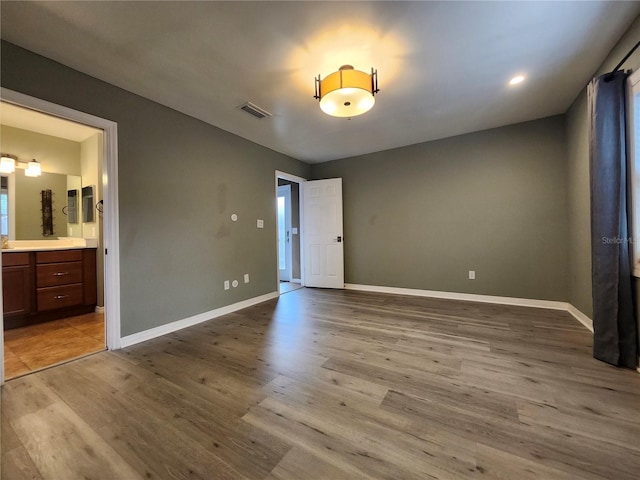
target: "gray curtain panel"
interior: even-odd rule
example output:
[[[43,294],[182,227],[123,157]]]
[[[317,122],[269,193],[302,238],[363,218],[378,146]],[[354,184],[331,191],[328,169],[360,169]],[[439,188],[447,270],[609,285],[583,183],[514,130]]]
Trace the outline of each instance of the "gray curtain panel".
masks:
[[[635,368],[637,353],[637,339],[632,296],[630,250],[628,203],[627,198],[628,192],[626,139],[626,72],[620,71],[593,79],[588,88],[590,123],[591,228],[592,242],[592,281],[594,336],[593,354],[595,358],[614,365]]]

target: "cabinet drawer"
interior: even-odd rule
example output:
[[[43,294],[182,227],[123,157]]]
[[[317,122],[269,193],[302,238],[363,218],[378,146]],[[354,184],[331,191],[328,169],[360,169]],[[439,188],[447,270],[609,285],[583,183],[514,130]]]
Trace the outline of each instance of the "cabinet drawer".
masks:
[[[63,263],[53,263],[41,265],[37,265],[37,288],[56,286],[79,283],[82,283],[82,273],[83,271],[82,262],[67,262]]]
[[[67,262],[76,261],[82,261],[82,249],[73,249],[71,250],[62,250],[48,251],[36,252],[36,264],[51,263]]]
[[[29,252],[18,252],[14,253],[2,252],[2,261],[3,267],[18,266],[29,265]]]
[[[37,308],[39,312],[77,305],[81,305],[83,301],[83,295],[82,284],[73,284],[64,286],[40,288],[37,289]]]

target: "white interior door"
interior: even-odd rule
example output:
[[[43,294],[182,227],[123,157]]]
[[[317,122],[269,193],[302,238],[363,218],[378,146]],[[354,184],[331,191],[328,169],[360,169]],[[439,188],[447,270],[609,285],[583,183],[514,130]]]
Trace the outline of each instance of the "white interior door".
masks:
[[[292,275],[292,259],[291,224],[291,185],[278,186],[277,207],[278,212],[277,216],[278,222],[278,251],[279,277],[280,281],[291,281]]]
[[[303,217],[305,238],[304,242],[305,286],[312,287],[337,288],[344,288],[343,216],[342,201],[342,178],[311,181],[301,184],[303,192]]]

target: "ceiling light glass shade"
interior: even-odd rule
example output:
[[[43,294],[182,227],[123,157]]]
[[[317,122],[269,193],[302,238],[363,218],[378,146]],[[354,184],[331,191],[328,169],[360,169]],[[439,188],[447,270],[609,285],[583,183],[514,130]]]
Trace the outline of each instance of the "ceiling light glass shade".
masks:
[[[37,177],[41,175],[41,166],[34,158],[33,160],[29,162],[25,171],[25,176],[33,177]]]
[[[329,115],[337,117],[352,117],[360,115],[370,110],[375,103],[375,94],[379,91],[377,87],[377,73],[373,68],[371,74],[356,70],[350,65],[345,65],[335,72],[320,80],[320,77],[316,78],[316,93],[315,97],[319,100],[322,111]]]
[[[0,158],[0,173],[13,173],[15,170],[15,160],[13,157],[3,154]]]

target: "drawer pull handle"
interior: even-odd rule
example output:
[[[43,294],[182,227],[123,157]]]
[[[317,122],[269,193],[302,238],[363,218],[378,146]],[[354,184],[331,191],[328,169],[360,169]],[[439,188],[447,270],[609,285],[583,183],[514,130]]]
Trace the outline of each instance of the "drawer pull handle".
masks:
[[[70,296],[68,295],[57,295],[53,297],[55,298],[54,299],[58,300],[67,298]]]
[[[67,272],[57,272],[52,274],[54,276],[64,276],[70,274]]]

